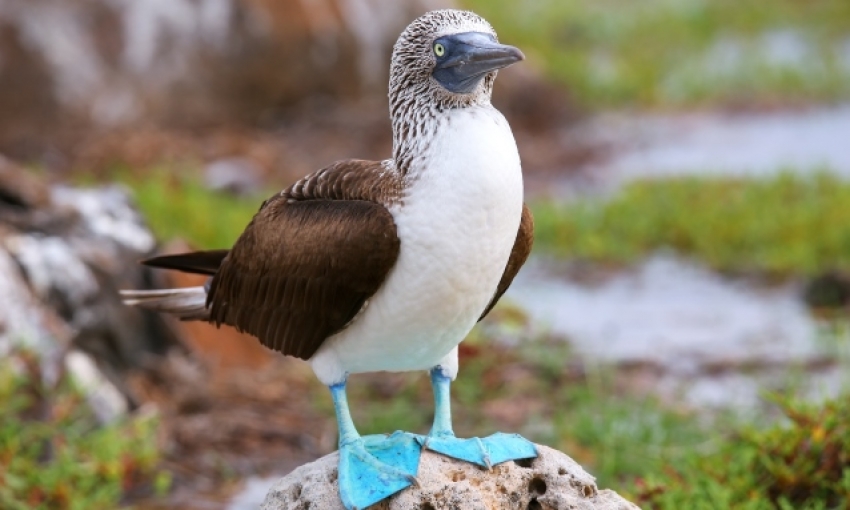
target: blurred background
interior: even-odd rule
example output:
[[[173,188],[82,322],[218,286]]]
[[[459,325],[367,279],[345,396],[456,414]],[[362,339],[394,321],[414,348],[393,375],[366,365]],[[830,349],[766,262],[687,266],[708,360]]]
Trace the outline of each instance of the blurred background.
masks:
[[[499,306],[461,345],[461,372],[454,389],[456,433],[467,436],[510,430],[567,452],[607,486],[647,508],[846,508],[850,503],[850,401],[848,394],[850,277],[850,4],[845,0],[526,0],[32,0],[0,0],[0,508],[255,509],[272,483],[295,467],[336,449],[331,400],[305,363],[271,354],[250,337],[200,324],[176,322],[120,306],[117,289],[198,284],[189,276],[142,270],[135,262],[153,253],[230,246],[265,197],[339,158],[383,159],[392,151],[385,92],[391,46],[404,26],[427,9],[470,8],[491,21],[503,41],[523,48],[528,60],[499,74],[494,101],[513,126],[523,160],[527,199],[536,217],[535,253]],[[431,390],[421,373],[353,377],[349,386],[356,422],[363,433],[428,429],[432,415]]]

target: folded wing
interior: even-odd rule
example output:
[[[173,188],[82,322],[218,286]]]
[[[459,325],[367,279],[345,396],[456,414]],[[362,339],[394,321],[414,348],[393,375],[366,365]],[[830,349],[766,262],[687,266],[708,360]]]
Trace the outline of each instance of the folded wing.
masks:
[[[225,258],[211,283],[207,300],[211,323],[230,325],[255,336],[267,347],[304,359],[310,358],[326,338],[343,329],[359,312],[368,298],[378,290],[397,259],[399,243],[393,218],[384,206],[373,202],[352,200],[314,200],[290,202],[282,195],[269,200],[257,214]]]

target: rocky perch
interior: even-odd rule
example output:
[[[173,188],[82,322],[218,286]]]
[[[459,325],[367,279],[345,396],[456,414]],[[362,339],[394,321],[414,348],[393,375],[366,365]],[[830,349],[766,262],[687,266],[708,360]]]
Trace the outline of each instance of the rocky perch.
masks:
[[[494,467],[491,471],[428,451],[423,451],[418,473],[419,487],[411,487],[370,508],[374,510],[508,510],[636,510],[637,506],[627,501],[611,490],[597,488],[594,477],[586,472],[568,456],[545,446],[538,445],[539,457],[535,459],[507,462]],[[337,453],[333,453],[297,469],[273,485],[261,507],[262,510],[302,510],[306,509],[343,510],[337,487]]]

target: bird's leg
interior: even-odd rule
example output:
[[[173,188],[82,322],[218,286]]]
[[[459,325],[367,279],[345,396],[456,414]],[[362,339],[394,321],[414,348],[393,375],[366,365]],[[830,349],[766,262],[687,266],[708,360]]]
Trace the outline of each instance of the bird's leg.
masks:
[[[432,428],[428,436],[420,440],[424,448],[455,458],[480,465],[489,469],[494,465],[510,460],[536,457],[537,453],[534,444],[517,434],[497,433],[482,439],[477,437],[466,439],[456,438],[452,428],[450,401],[450,391],[451,379],[440,366],[436,366],[430,372],[435,401],[435,414]]]
[[[451,379],[443,373],[442,367],[434,367],[430,372],[431,383],[434,395],[435,405],[435,412],[433,424],[429,436],[432,437],[455,437],[452,428],[450,389]]]
[[[413,436],[397,433],[390,436],[373,436],[361,437],[355,427],[349,410],[345,388],[345,382],[330,386],[335,409],[339,432],[339,449],[338,484],[341,498],[345,507],[350,510],[364,508],[378,502],[411,485],[417,484],[415,475],[419,460],[420,448]]]

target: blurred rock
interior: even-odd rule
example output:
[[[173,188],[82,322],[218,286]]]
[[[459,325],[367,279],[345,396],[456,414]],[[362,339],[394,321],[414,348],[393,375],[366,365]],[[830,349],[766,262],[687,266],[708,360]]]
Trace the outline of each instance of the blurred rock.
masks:
[[[850,276],[837,272],[833,271],[821,274],[812,278],[807,282],[803,291],[803,298],[808,306],[817,309],[841,309],[850,306]]]
[[[121,304],[116,289],[152,287],[151,277],[136,262],[154,249],[155,241],[123,189],[112,187],[85,189],[49,185],[24,169],[0,158],[0,357],[21,346],[36,351],[46,360],[45,369],[48,379],[65,365],[89,389],[95,409],[102,418],[109,419],[136,402],[125,383],[127,372],[144,368],[154,358],[181,344],[170,328],[157,315],[140,313]]]
[[[99,175],[116,168],[133,170],[165,165],[193,168],[201,161],[243,157],[282,185],[342,158],[382,159],[389,156],[391,139],[386,96],[391,47],[406,24],[425,11],[456,6],[455,0],[315,0],[311,1],[249,0],[0,0],[0,153],[58,172],[81,170]],[[532,188],[535,174],[555,177],[597,155],[596,147],[589,147],[564,128],[582,115],[561,87],[547,82],[531,62],[504,71],[497,82],[496,103],[513,125]]]
[[[250,159],[238,157],[218,159],[207,164],[204,169],[204,181],[206,186],[212,190],[225,191],[240,196],[256,196],[263,188],[263,170]]]
[[[17,158],[41,157],[54,142],[50,138],[73,131],[78,137],[81,126],[110,127],[146,122],[194,126],[236,121],[253,123],[267,121],[284,109],[310,98],[346,99],[385,94],[391,47],[404,25],[426,10],[451,6],[452,0],[409,0],[390,2],[371,0],[282,1],[276,0],[199,0],[132,1],[2,0],[0,8],[0,150]]]
[[[421,486],[408,488],[382,502],[369,508],[375,510],[447,510],[451,509],[488,510],[519,509],[576,510],[637,510],[637,506],[627,501],[611,490],[598,490],[594,479],[569,457],[553,449],[538,445],[539,457],[533,460],[502,463],[489,471],[474,465],[427,451],[423,452],[417,477]],[[262,506],[262,510],[292,510],[302,508],[320,508],[324,510],[343,510],[337,483],[338,454],[334,453],[297,469],[276,483],[270,490]]]

